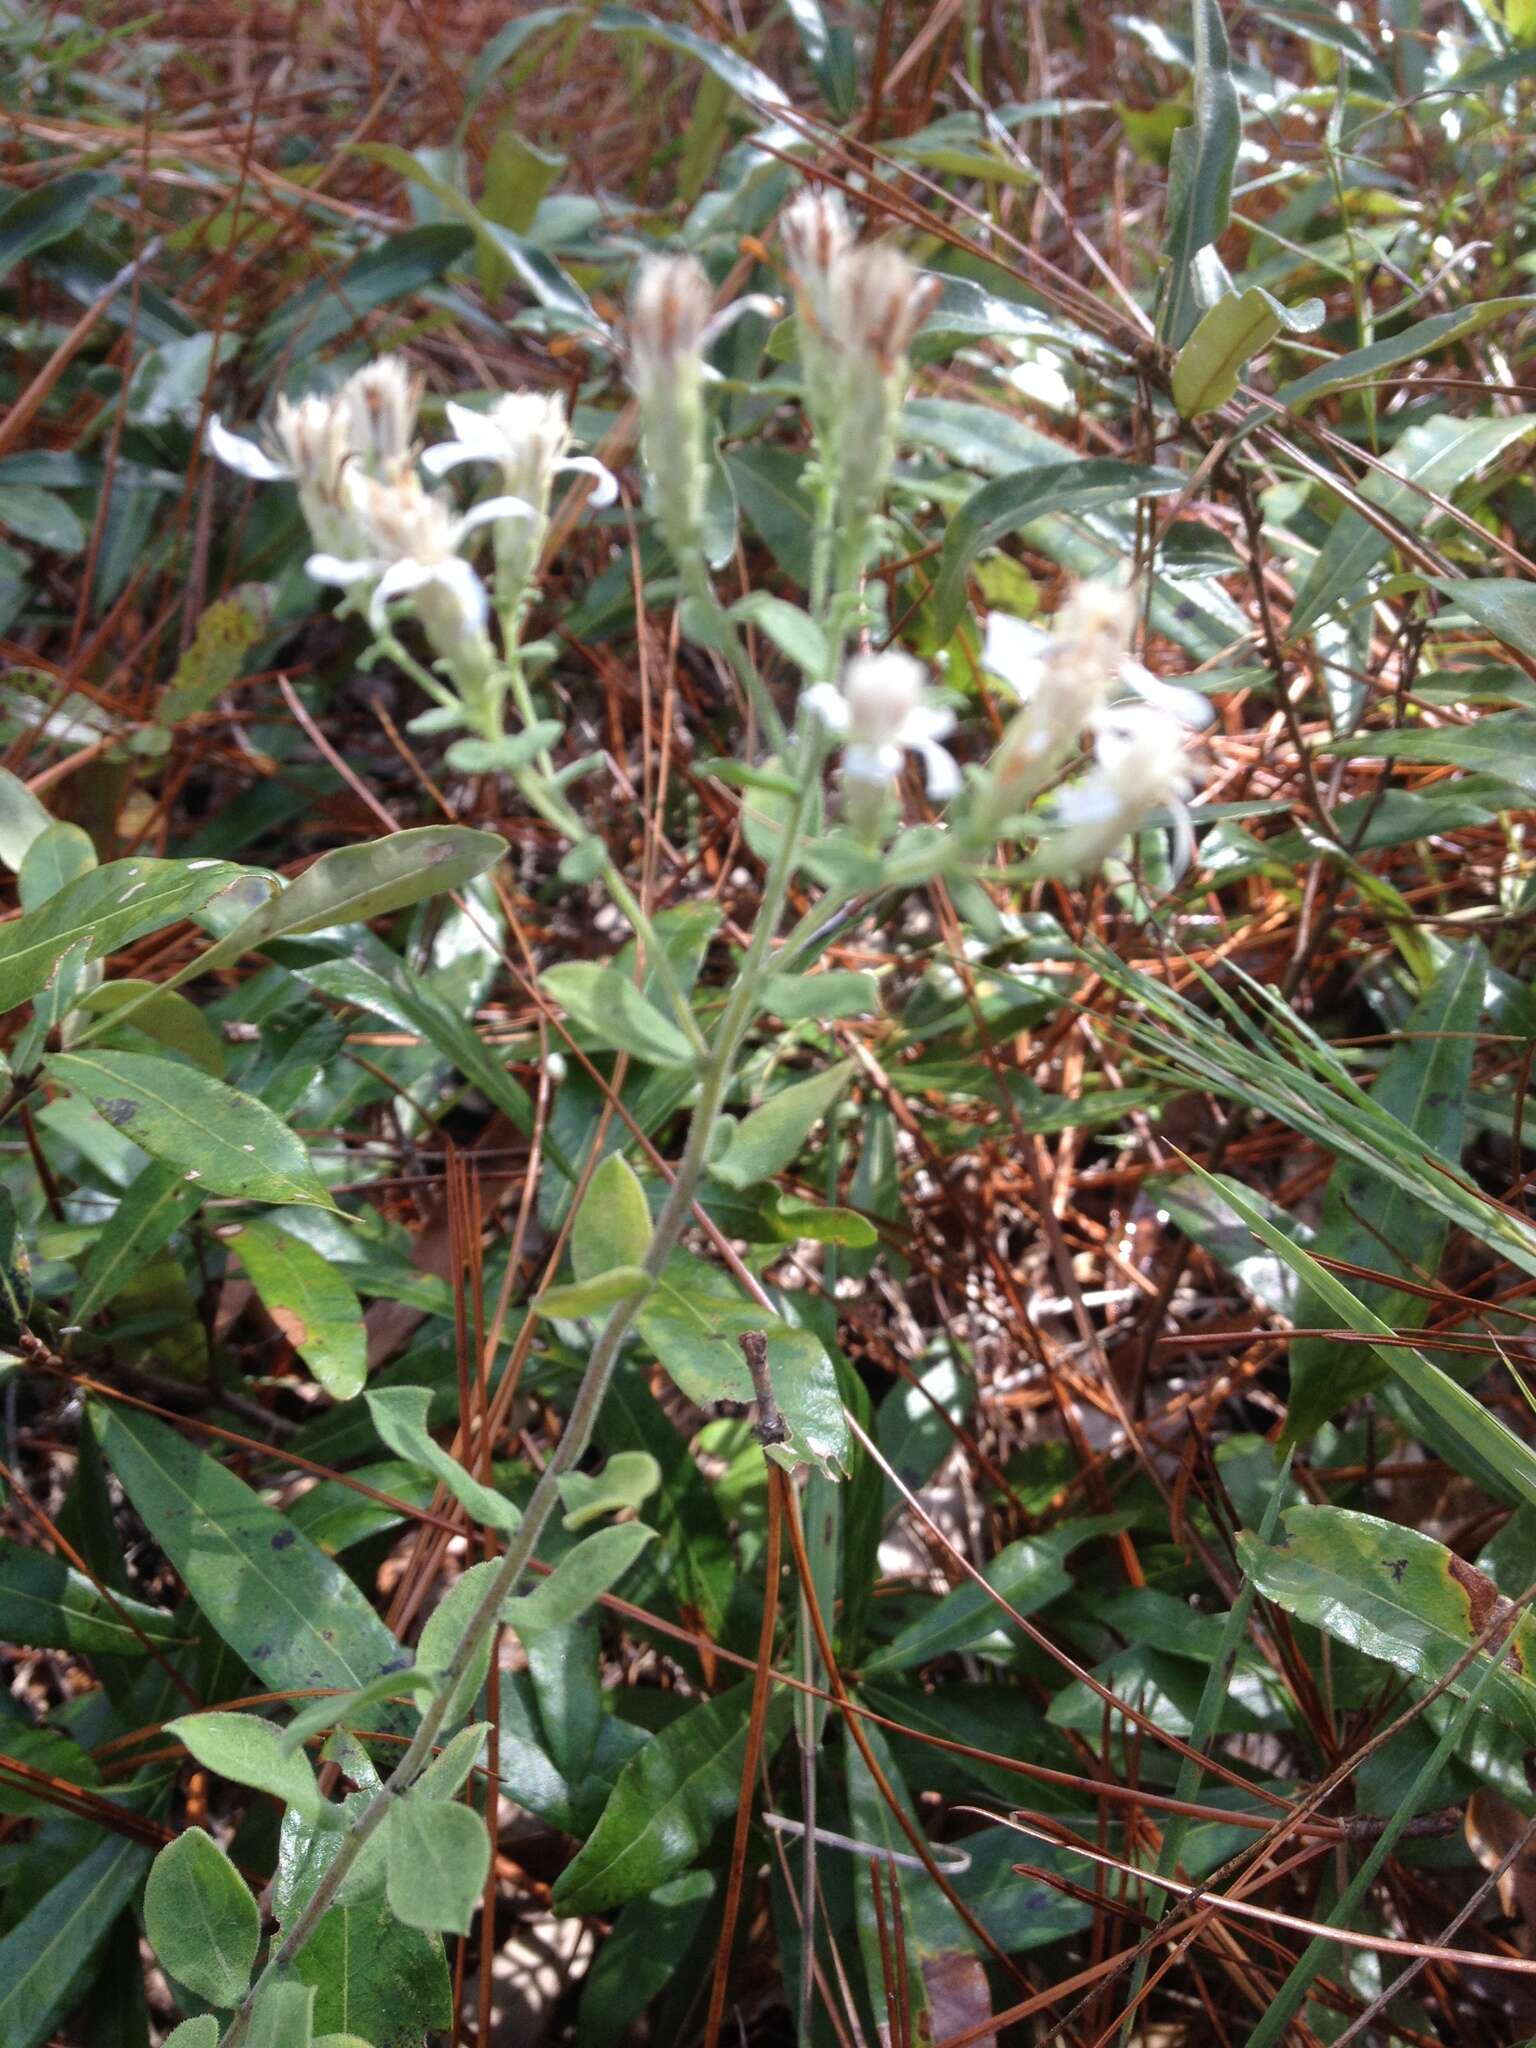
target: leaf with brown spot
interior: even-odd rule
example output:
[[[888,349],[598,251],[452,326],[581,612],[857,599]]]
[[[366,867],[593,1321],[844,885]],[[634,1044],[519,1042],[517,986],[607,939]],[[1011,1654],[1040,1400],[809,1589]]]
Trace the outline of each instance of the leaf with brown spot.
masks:
[[[1536,1687],[1530,1676],[1536,1651],[1536,1620],[1504,1598],[1490,1579],[1439,1543],[1412,1529],[1365,1514],[1327,1507],[1296,1506],[1282,1515],[1286,1544],[1265,1545],[1247,1531],[1239,1539],[1240,1558],[1262,1595],[1292,1614],[1371,1656],[1429,1683],[1443,1679],[1491,1625],[1497,1633],[1451,1682],[1451,1690],[1465,1697],[1480,1683],[1490,1655],[1502,1652],[1501,1665],[1483,1696],[1488,1710],[1528,1742],[1536,1742]]]

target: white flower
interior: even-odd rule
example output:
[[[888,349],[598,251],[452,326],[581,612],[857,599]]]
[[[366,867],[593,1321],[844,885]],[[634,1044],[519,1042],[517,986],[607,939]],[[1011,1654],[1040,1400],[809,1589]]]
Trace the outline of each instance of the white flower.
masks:
[[[376,631],[384,630],[388,602],[413,593],[429,601],[438,620],[446,621],[451,608],[467,633],[483,633],[488,603],[481,577],[459,552],[466,535],[483,524],[534,515],[521,499],[501,495],[477,505],[466,515],[458,516],[445,496],[425,491],[415,473],[406,469],[388,480],[352,475],[354,517],[363,552],[349,559],[322,551],[308,558],[307,570],[317,581],[347,587],[371,582],[370,617]]]
[[[776,300],[761,294],[748,294],[716,312],[712,310],[712,290],[701,264],[691,255],[645,257],[638,268],[629,305],[629,343],[634,384],[643,406],[662,395],[677,378],[701,375],[701,356],[725,328],[750,311],[773,317],[781,310]]]
[[[1062,792],[1056,812],[1060,828],[1042,848],[1041,864],[1049,872],[1068,873],[1095,867],[1123,841],[1137,832],[1153,812],[1161,808],[1173,813],[1178,871],[1187,866],[1195,848],[1187,801],[1194,784],[1186,748],[1189,728],[1165,709],[1147,705],[1122,706],[1104,717],[1097,733],[1094,770]]]
[[[604,465],[592,457],[568,455],[569,425],[563,401],[558,395],[524,390],[503,395],[485,412],[449,400],[445,408],[455,438],[424,450],[421,465],[437,478],[462,463],[485,462],[499,470],[502,491],[541,509],[547,505],[554,476],[564,472],[581,472],[597,479],[590,501],[598,508],[613,503],[617,495],[617,482]]]
[[[389,476],[412,455],[422,387],[421,380],[399,356],[384,356],[352,375],[342,387],[341,398],[349,411],[352,449],[372,475]]]
[[[843,738],[842,772],[845,779],[883,789],[898,775],[906,750],[922,757],[929,794],[939,802],[954,796],[962,786],[958,765],[939,742],[954,729],[954,713],[930,701],[923,665],[907,654],[893,650],[880,654],[855,657],[846,665],[841,688],[825,682],[805,691],[801,702],[832,732]]]
[[[207,444],[217,459],[240,474],[258,481],[289,480],[297,483],[301,505],[314,542],[322,549],[344,549],[352,537],[347,515],[347,470],[354,457],[350,409],[342,398],[311,394],[295,402],[283,397],[277,399],[270,434],[272,453],[258,442],[229,432],[216,414],[207,423]]]

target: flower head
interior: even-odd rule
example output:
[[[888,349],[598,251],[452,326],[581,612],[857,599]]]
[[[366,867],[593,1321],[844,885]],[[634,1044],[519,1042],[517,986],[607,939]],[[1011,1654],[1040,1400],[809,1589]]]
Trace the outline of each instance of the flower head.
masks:
[[[853,248],[841,259],[831,280],[830,324],[833,338],[849,356],[889,377],[903,370],[912,339],[930,313],[942,288],[937,278],[920,276],[907,259],[890,244],[876,243]]]
[[[1164,709],[1149,705],[1121,705],[1101,722],[1096,739],[1094,770],[1062,792],[1056,812],[1060,827],[1043,846],[1039,862],[1047,872],[1074,874],[1097,866],[1126,839],[1137,833],[1155,810],[1168,809],[1173,816],[1179,870],[1186,866],[1193,853],[1193,833],[1186,804],[1194,781],[1187,751],[1188,727]]]
[[[788,206],[781,219],[780,228],[800,314],[823,336],[830,336],[833,325],[832,310],[844,263],[854,247],[854,231],[843,197],[834,190],[807,188]]]
[[[962,785],[955,759],[938,743],[954,729],[954,715],[947,707],[933,703],[922,664],[902,651],[892,650],[879,654],[854,657],[845,668],[841,688],[825,682],[805,691],[802,702],[830,731],[843,737],[842,770],[844,780],[884,790],[899,773],[905,751],[917,752],[922,758],[929,795],[941,801],[954,796]]]
[[[425,449],[421,465],[436,477],[464,463],[483,462],[497,468],[502,491],[546,511],[555,476],[565,472],[582,472],[597,479],[591,502],[600,507],[614,502],[618,487],[611,473],[596,458],[568,455],[570,427],[563,400],[555,393],[519,391],[502,395],[483,413],[451,400],[445,408],[455,438]]]
[[[351,448],[370,474],[386,477],[412,456],[422,388],[421,380],[398,355],[379,358],[347,379],[340,396],[349,413]]]

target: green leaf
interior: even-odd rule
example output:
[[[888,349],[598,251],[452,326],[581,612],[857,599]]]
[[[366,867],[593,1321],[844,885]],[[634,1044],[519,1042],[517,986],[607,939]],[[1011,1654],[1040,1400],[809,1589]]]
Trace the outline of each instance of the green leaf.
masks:
[[[79,1786],[99,1787],[101,1780],[100,1768],[86,1750],[59,1729],[2,1718],[0,1722],[0,1764],[15,1763]],[[0,1769],[0,1816],[34,1818],[48,1813],[55,1803],[44,1788],[30,1790],[24,1778],[8,1776]],[[0,1619],[0,1635],[5,1635],[5,1623]]]
[[[302,357],[313,360],[324,347],[355,329],[366,313],[415,293],[435,282],[469,251],[470,233],[458,224],[434,222],[389,234],[340,269],[319,277],[294,296],[261,328],[253,345],[257,372],[265,371],[302,336]]]
[[[0,212],[0,279],[36,252],[70,235],[81,226],[98,200],[119,189],[120,181],[115,172],[80,170],[66,173],[11,198]]]
[[[73,1320],[85,1328],[96,1313],[130,1285],[204,1199],[208,1190],[199,1183],[189,1183],[182,1172],[162,1162],[152,1161],[135,1179],[101,1229],[84,1266],[81,1286],[72,1306]]]
[[[649,1291],[652,1283],[649,1275],[640,1267],[618,1266],[592,1278],[547,1289],[534,1300],[533,1306],[539,1314],[549,1318],[578,1318],[592,1315],[619,1302]]]
[[[510,1533],[520,1525],[521,1513],[511,1501],[472,1476],[433,1440],[426,1425],[432,1397],[429,1389],[412,1386],[367,1389],[365,1397],[374,1426],[386,1446],[398,1456],[437,1479],[479,1523]]]
[[[1188,419],[1223,406],[1234,396],[1244,365],[1267,347],[1284,324],[1284,310],[1265,290],[1255,287],[1227,294],[1203,314],[1179,352],[1172,371],[1172,397],[1181,416]]]
[[[806,1021],[824,1022],[843,1018],[874,1014],[879,1010],[879,983],[874,975],[863,971],[830,970],[810,975],[766,975],[761,985],[759,1007],[787,1022]]]
[[[730,616],[739,621],[757,626],[776,647],[799,667],[808,681],[829,678],[834,665],[825,635],[805,611],[770,593],[758,591],[738,600],[730,609]]]
[[[524,1637],[565,1626],[586,1614],[609,1591],[655,1537],[655,1532],[639,1522],[626,1522],[600,1529],[582,1539],[563,1557],[552,1573],[540,1580],[530,1593],[506,1602],[502,1619]]]
[[[1487,983],[1488,961],[1481,946],[1474,942],[1456,949],[1408,1018],[1371,1094],[1377,1106],[1398,1118],[1419,1140],[1426,1155],[1456,1167],[1462,1150],[1478,1020]],[[1422,1282],[1437,1275],[1449,1228],[1408,1192],[1349,1160],[1338,1160],[1331,1170],[1315,1250],[1322,1257]],[[1286,1440],[1304,1441],[1325,1421],[1389,1376],[1369,1346],[1297,1336],[1290,1348],[1291,1381]],[[1356,1282],[1355,1296],[1401,1331],[1423,1327],[1431,1306],[1429,1299],[1371,1283]],[[1329,1322],[1327,1301],[1303,1286],[1292,1318],[1302,1330]]]
[[[85,874],[53,895],[38,909],[0,927],[0,1012],[9,1011],[44,988],[63,954],[83,940],[92,961],[202,908],[213,896],[249,871],[227,862],[133,859],[112,862]]]
[[[1536,1619],[1500,1595],[1493,1581],[1440,1543],[1410,1528],[1353,1511],[1302,1505],[1284,1511],[1280,1539],[1268,1547],[1246,1531],[1239,1539],[1239,1558],[1265,1598],[1339,1640],[1430,1683],[1444,1679],[1484,1629],[1503,1616],[1509,1625],[1451,1681],[1451,1690],[1465,1698],[1487,1672],[1493,1654],[1502,1665],[1483,1696],[1489,1709],[1516,1731],[1526,1745],[1536,1742]]]
[[[276,1204],[307,1204],[334,1209],[333,1200],[314,1172],[302,1142],[282,1119],[257,1099],[182,1064],[148,1055],[95,1050],[49,1056],[44,1067],[50,1079],[89,1100],[112,1126],[210,1192]]]
[[[39,486],[24,484],[11,484],[0,488],[0,524],[22,539],[51,551],[69,555],[78,555],[86,545],[86,532],[78,516],[66,500]]]
[[[372,842],[337,849],[321,857],[278,894],[270,898],[184,973],[205,973],[279,937],[293,937],[376,918],[443,893],[459,890],[494,865],[508,849],[498,834],[453,826],[430,826],[397,833]]]
[[[366,1334],[359,1300],[340,1270],[311,1246],[269,1222],[250,1221],[220,1233],[221,1240],[238,1255],[271,1318],[335,1400],[346,1401],[362,1390],[366,1377]]]
[[[1374,470],[1364,481],[1361,495],[1413,532],[1422,532],[1440,516],[1424,495],[1426,491],[1447,498],[1469,477],[1536,429],[1536,417],[1465,419],[1438,414],[1410,425],[1384,459],[1388,475]],[[1289,634],[1300,634],[1342,602],[1357,602],[1368,575],[1388,554],[1392,540],[1364,515],[1347,507],[1340,514],[1296,597]]]
[[[1435,587],[1507,645],[1528,656],[1536,657],[1536,586],[1511,578],[1456,579],[1436,578]]]
[[[769,1178],[791,1164],[800,1153],[812,1129],[831,1111],[852,1079],[853,1062],[845,1062],[780,1090],[734,1128],[724,1152],[711,1164],[714,1177],[739,1191]]]
[[[491,1847],[485,1821],[469,1806],[439,1801],[424,1801],[409,1794],[395,1804],[388,1816],[387,1898],[391,1910],[402,1924],[431,1932],[443,1930],[467,1935],[483,1891],[490,1864]]]
[[[0,862],[14,873],[19,871],[26,853],[33,842],[54,824],[52,816],[23,781],[7,769],[0,768]]]
[[[165,2048],[218,2048],[220,2029],[217,2020],[208,2014],[183,2021],[166,2037]]]
[[[219,1711],[187,1715],[165,1723],[165,1732],[178,1738],[197,1761],[223,1779],[269,1793],[291,1807],[311,1826],[322,1826],[336,1818],[327,1801],[322,1797],[308,1761],[301,1752],[290,1747],[279,1730],[255,1714]]]
[[[693,1067],[696,1053],[678,1026],[650,1003],[623,971],[595,963],[571,962],[548,968],[540,978],[540,985],[566,1012],[569,1018],[601,1046],[627,1052],[647,1062],[664,1067]]]
[[[150,1851],[138,1844],[110,1834],[51,1887],[0,1942],[0,2042],[7,2048],[40,2048],[89,1980],[92,1963],[117,1918],[137,1890]]]
[[[804,486],[806,460],[800,452],[753,442],[723,452],[721,461],[740,507],[766,545],[778,566],[801,590],[810,587],[812,563],[812,504]]]
[[[572,1227],[570,1260],[579,1280],[592,1280],[619,1266],[639,1267],[649,1247],[653,1228],[648,1203],[638,1177],[622,1154],[614,1151],[598,1166],[592,1175]]]
[[[353,1728],[361,1726],[369,1709],[400,1694],[422,1694],[434,1689],[434,1675],[407,1667],[397,1672],[386,1672],[354,1692],[328,1695],[296,1714],[282,1731],[283,1746],[289,1753],[298,1753],[310,1739],[334,1728]]]
[[[1192,0],[1194,63],[1192,125],[1178,129],[1171,138],[1169,182],[1166,208],[1168,277],[1158,330],[1163,341],[1176,349],[1186,341],[1198,318],[1194,265],[1201,251],[1217,243],[1229,223],[1232,182],[1241,138],[1241,115],[1230,69],[1229,45],[1219,0]]]
[[[216,1079],[223,1075],[225,1062],[223,1043],[206,1013],[177,992],[159,988],[156,984],[131,977],[107,982],[85,992],[75,1006],[77,1011],[110,1018],[120,1009],[133,1006],[132,1026],[179,1054],[204,1073]],[[41,840],[28,857],[27,870],[46,842]]]
[[[627,1509],[638,1509],[661,1486],[662,1474],[656,1459],[645,1451],[620,1451],[610,1456],[597,1476],[575,1471],[560,1477],[558,1488],[565,1511],[561,1520],[566,1530],[577,1531],[607,1515]]]
[[[934,593],[935,629],[941,641],[950,637],[966,605],[966,579],[971,563],[986,548],[1048,514],[1129,508],[1139,498],[1158,496],[1182,490],[1186,480],[1173,471],[1098,457],[1027,466],[991,480],[973,493],[948,523]]]
[[[1318,399],[1351,386],[1367,384],[1379,374],[1436,351],[1479,330],[1506,315],[1519,315],[1529,310],[1536,300],[1528,297],[1488,298],[1417,322],[1391,337],[1332,360],[1279,389],[1276,402],[1292,411],[1300,411]]]
[[[594,1831],[553,1887],[553,1903],[561,1914],[603,1911],[648,1892],[690,1865],[702,1854],[716,1828],[736,1810],[746,1745],[751,1689],[750,1682],[692,1708],[673,1720],[624,1766]],[[783,1692],[770,1696],[764,1731],[764,1760],[769,1760],[788,1729],[793,1707]]]
[[[205,1831],[191,1826],[159,1852],[151,1868],[144,1893],[145,1932],[163,1968],[179,1982],[214,2006],[232,2007],[245,1995],[260,1942],[261,1918],[255,1899],[227,1856]]]
[[[139,1515],[206,1617],[240,1658],[273,1690],[356,1689],[401,1661],[400,1645],[344,1571],[239,1479],[164,1424],[138,1411],[93,1402],[90,1412],[103,1452]]]
[[[14,1204],[9,1194],[0,1189],[0,1343],[13,1344],[28,1324],[33,1309],[34,1293],[30,1254],[18,1224]]]
[[[969,1579],[936,1602],[890,1642],[863,1658],[863,1675],[896,1672],[946,1655],[967,1653],[982,1647],[1005,1651],[1015,1644],[1017,1635],[1007,1617],[983,1588]],[[1031,1614],[1071,1588],[1072,1582],[1062,1563],[1067,1552],[1103,1528],[1103,1520],[1070,1524],[1037,1538],[1022,1539],[1006,1546],[983,1571],[988,1584],[1020,1614]]]
[[[615,4],[600,6],[590,18],[589,27],[602,32],[622,36],[632,35],[661,45],[698,61],[755,110],[773,112],[788,105],[787,94],[770,76],[715,38],[707,37],[683,25],[668,23],[635,7]]]
[[[576,2038],[580,2048],[612,2048],[676,1978],[715,1896],[719,1880],[714,1872],[701,1869],[685,1873],[625,1907],[598,1951],[581,1987]]]
[[[383,1896],[330,1909],[295,1962],[296,1973],[315,1990],[314,2024],[339,2030],[315,2040],[314,2048],[363,2040],[374,2048],[421,2048],[425,2032],[452,2025],[451,1985],[440,1941],[395,1921]]]
[[[112,1605],[84,1576],[55,1557],[0,1538],[0,1640],[34,1649],[68,1649],[83,1655],[109,1654],[136,1657],[147,1656],[146,1642],[131,1628],[129,1618],[139,1626],[148,1642],[162,1651],[185,1643],[169,1614],[119,1593]]]
[[[728,1277],[684,1250],[673,1253],[654,1292],[643,1303],[636,1317],[637,1331],[668,1374],[689,1398],[705,1406],[721,1400],[748,1404],[754,1397],[752,1383],[737,1341],[743,1332],[761,1332],[766,1336],[768,1367],[777,1403],[790,1432],[790,1453],[829,1470],[845,1466],[848,1455],[848,1434],[833,1364],[818,1337],[746,1301]]]
[[[1525,712],[1512,711],[1485,715],[1469,725],[1409,726],[1390,731],[1368,732],[1322,744],[1320,752],[1345,758],[1401,760],[1456,766],[1493,775],[1536,797],[1536,718]]]
[[[246,2048],[312,2048],[312,2022],[315,1993],[307,1984],[279,1979],[263,1990],[254,2007],[249,2030],[245,2038]]]

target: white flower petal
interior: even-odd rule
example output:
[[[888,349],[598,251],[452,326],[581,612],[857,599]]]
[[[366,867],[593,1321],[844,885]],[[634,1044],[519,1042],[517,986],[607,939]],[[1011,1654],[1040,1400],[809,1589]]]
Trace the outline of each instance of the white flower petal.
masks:
[[[958,765],[951,754],[935,740],[924,739],[912,742],[923,762],[928,794],[936,801],[946,801],[958,794],[964,784]]]
[[[478,633],[484,630],[488,613],[488,599],[481,577],[470,564],[459,557],[434,566],[425,580],[433,580],[453,595],[467,624]]]
[[[490,459],[499,459],[503,449],[504,438],[491,416],[450,399],[445,405],[445,411],[458,443]]]
[[[917,704],[908,711],[896,736],[899,743],[920,750],[928,745],[949,735],[955,729],[956,719],[954,711],[947,705]]]
[[[347,587],[359,582],[372,579],[380,574],[381,565],[378,561],[369,559],[347,559],[318,551],[306,560],[306,571],[313,580],[329,585]]]
[[[1128,659],[1120,667],[1120,677],[1142,701],[1171,716],[1187,727],[1204,728],[1214,717],[1214,706],[1202,693],[1165,681],[1137,661]]]
[[[455,545],[470,531],[483,525],[515,517],[533,520],[536,516],[534,509],[525,500],[509,495],[500,495],[484,501],[473,507],[457,524],[455,530]]]
[[[585,456],[565,457],[555,465],[556,472],[579,472],[595,477],[596,484],[587,501],[595,509],[601,509],[615,502],[618,496],[618,483],[612,472],[596,458]]]
[[[744,315],[752,313],[771,319],[778,319],[783,309],[779,301],[766,294],[752,293],[733,301],[717,312],[706,322],[699,337],[698,348],[706,351],[722,333]]]
[[[432,445],[421,452],[420,458],[421,466],[433,477],[440,477],[456,466],[473,461],[493,461],[497,459],[494,451],[470,445],[461,439]]]
[[[1007,682],[1021,699],[1028,699],[1037,685],[1043,657],[1050,644],[1050,635],[1021,619],[994,610],[987,618],[982,651],[982,664]]]
[[[205,439],[210,452],[224,465],[249,478],[262,481],[288,480],[293,473],[284,465],[276,461],[255,441],[235,434],[226,429],[216,414],[208,420]]]
[[[818,719],[829,732],[837,734],[846,733],[849,723],[848,705],[840,690],[834,684],[824,682],[815,684],[803,691],[799,700],[802,707]]]
[[[842,756],[842,774],[847,779],[885,787],[899,774],[902,763],[902,749],[890,743],[872,744],[853,741],[844,750]]]

